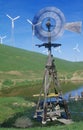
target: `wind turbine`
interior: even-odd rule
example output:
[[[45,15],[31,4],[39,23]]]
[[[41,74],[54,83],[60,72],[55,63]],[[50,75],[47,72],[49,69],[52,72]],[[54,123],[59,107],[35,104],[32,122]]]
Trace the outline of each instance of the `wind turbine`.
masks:
[[[46,49],[43,51],[42,52],[48,55],[48,50]]]
[[[35,24],[33,24],[31,20],[27,19],[27,22],[32,25],[32,43],[34,47],[33,41],[33,37],[35,34],[35,27],[39,25],[40,24],[42,23],[40,22],[39,22]]]
[[[42,23],[40,22],[36,23],[38,24],[33,24],[32,21],[31,22],[28,18],[27,21],[27,22],[31,24],[32,26],[32,33],[34,37],[35,33],[35,26],[37,26]]]
[[[72,49],[75,50],[76,52],[80,52],[79,45],[77,43],[76,46]]]
[[[73,49],[75,53],[76,51],[75,58],[77,62],[77,53],[80,53],[79,45],[77,43],[76,45]]]
[[[14,18],[13,18],[7,14],[6,16],[11,20],[12,24],[11,36],[13,44],[14,44],[14,23],[16,19],[17,21],[17,19],[21,17],[19,16],[18,16]]]
[[[60,53],[61,53],[61,47],[59,46],[60,47],[56,47],[54,50]]]
[[[6,37],[6,36],[1,37],[0,35],[0,43],[3,44],[3,39],[7,38]]]

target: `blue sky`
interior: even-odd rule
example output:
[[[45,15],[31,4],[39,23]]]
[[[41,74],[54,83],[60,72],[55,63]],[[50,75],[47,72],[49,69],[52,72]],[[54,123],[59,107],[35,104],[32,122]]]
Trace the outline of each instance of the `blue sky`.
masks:
[[[43,53],[44,50],[45,52],[45,48],[43,48],[33,47],[33,44],[43,44],[41,43],[43,42],[36,38],[38,37],[33,37],[33,42],[32,41],[32,30],[31,26],[27,21],[27,19],[33,20],[33,18],[42,8],[50,6],[53,6],[60,9],[63,13],[67,22],[71,22],[82,21],[83,23],[83,0],[0,0],[0,36],[2,36],[6,35],[6,38],[2,40],[4,44],[20,48],[26,49],[32,51]],[[80,34],[68,31],[65,30],[63,35],[60,38],[55,41],[56,43],[60,43],[62,44],[61,49],[61,53],[58,52],[53,50],[53,55],[56,57],[67,60],[72,61],[83,61],[83,50],[82,52],[83,46],[83,32]],[[14,43],[11,42],[11,23],[10,19],[5,15],[8,14],[13,18],[17,16],[20,16],[20,18],[15,21],[14,36]],[[79,44],[80,53],[74,51],[73,48],[77,45],[75,44]],[[82,28],[82,32],[83,30],[83,26]]]

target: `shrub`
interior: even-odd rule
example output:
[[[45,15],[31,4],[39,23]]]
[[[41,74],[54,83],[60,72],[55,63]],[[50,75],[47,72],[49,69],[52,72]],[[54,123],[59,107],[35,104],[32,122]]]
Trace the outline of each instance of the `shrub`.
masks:
[[[9,86],[13,85],[14,82],[12,80],[8,79],[7,79],[3,81],[3,85],[5,85]]]
[[[31,120],[27,117],[20,117],[16,119],[14,126],[20,128],[25,128],[33,126],[32,125],[32,124]]]

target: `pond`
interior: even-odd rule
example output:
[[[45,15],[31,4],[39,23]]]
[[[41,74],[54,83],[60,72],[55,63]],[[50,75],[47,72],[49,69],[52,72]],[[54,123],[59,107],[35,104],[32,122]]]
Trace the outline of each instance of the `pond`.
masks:
[[[78,122],[78,121],[82,121],[83,119],[83,85],[80,86],[80,87],[74,90],[68,92],[64,94],[64,98],[68,101],[68,105],[72,120]],[[70,95],[70,99],[69,97]],[[79,98],[76,98],[77,97]]]
[[[83,86],[80,86],[80,87],[74,90],[68,92],[64,94],[64,98],[67,100],[69,99],[69,95],[74,98],[75,97],[77,96],[81,97],[83,95],[81,95],[83,92]]]

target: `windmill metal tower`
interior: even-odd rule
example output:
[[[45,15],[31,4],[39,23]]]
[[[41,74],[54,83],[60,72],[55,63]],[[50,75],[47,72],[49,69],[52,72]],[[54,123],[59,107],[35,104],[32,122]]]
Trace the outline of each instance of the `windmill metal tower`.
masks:
[[[60,121],[65,119],[67,124],[67,121],[71,123],[70,116],[71,118],[70,114],[66,100],[64,99],[62,95],[62,91],[60,86],[57,74],[57,71],[54,59],[52,53],[52,48],[56,48],[61,46],[61,44],[57,43],[52,43],[53,40],[55,40],[63,34],[64,29],[68,29],[75,32],[80,32],[80,28],[81,22],[77,23],[77,24],[73,22],[71,25],[71,23],[66,24],[65,21],[65,19],[63,13],[58,9],[54,7],[46,7],[38,12],[38,14],[34,17],[33,22],[34,25],[41,22],[39,25],[34,27],[35,33],[35,35],[41,40],[45,42],[42,44],[36,44],[36,46],[41,47],[46,47],[44,48],[48,49],[48,53],[47,62],[45,68],[42,85],[41,88],[38,101],[36,106],[36,110],[34,116],[34,118],[41,118],[41,122],[44,124],[46,124],[46,122],[50,120],[51,121],[56,120]],[[73,31],[71,26],[73,26],[74,30]],[[79,25],[79,29],[78,27]],[[36,96],[35,94],[34,96]]]

